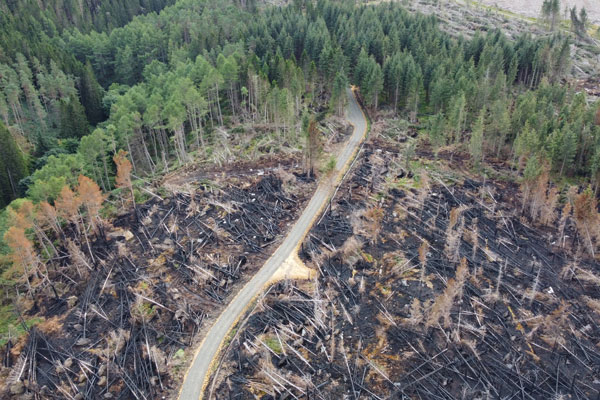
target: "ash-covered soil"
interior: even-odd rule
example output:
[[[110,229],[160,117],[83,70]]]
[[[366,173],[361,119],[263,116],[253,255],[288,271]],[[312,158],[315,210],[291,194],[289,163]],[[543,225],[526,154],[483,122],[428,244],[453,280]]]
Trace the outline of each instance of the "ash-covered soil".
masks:
[[[511,399],[597,399],[600,394],[600,265],[585,250],[572,215],[555,210],[550,222],[542,225],[522,214],[519,186],[508,181],[482,180],[466,176],[465,156],[441,152],[440,156],[454,161],[423,161],[427,167],[413,176],[405,167],[399,147],[377,138],[366,145],[350,176],[334,200],[332,210],[312,229],[300,252],[307,264],[320,272],[315,282],[283,282],[271,288],[232,343],[214,383],[213,399]],[[425,148],[416,152],[423,157],[432,155]]]
[[[42,321],[18,342],[10,341],[2,351],[2,378],[0,382],[0,398],[31,399],[156,399],[173,396],[192,353],[192,349],[206,324],[206,319],[216,316],[240,283],[249,278],[271,253],[310,197],[315,185],[298,174],[302,170],[291,164],[263,174],[246,171],[239,175],[197,182],[198,189],[175,192],[162,199],[156,197],[110,222],[105,221],[99,231],[90,237],[91,257],[84,240],[66,249],[67,243],[78,237],[73,226],[67,227],[59,249],[60,259],[48,261],[48,276],[33,297],[18,304],[25,317],[35,317]]]

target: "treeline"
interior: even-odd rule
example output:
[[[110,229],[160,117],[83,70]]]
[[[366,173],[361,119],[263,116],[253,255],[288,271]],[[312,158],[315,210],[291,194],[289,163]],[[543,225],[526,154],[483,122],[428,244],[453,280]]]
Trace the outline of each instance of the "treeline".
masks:
[[[220,2],[182,0],[158,14],[148,14],[108,33],[68,31],[63,35],[64,47],[88,73],[109,90],[91,90],[93,101],[102,105],[93,110],[110,110],[108,119],[80,141],[68,142],[73,148],[53,154],[45,152],[44,165],[22,184],[35,200],[51,200],[65,181],[81,172],[93,177],[104,190],[110,190],[115,177],[108,161],[119,147],[129,151],[136,176],[163,171],[171,162],[187,163],[190,152],[210,153],[215,137],[213,128],[233,122],[273,123],[281,139],[297,138],[301,113],[314,95],[329,92],[334,110],[340,111],[347,81],[359,86],[366,103],[373,108],[384,107],[428,129],[433,146],[466,145],[478,163],[489,154],[513,158],[525,165],[530,159],[542,163],[548,160],[557,174],[597,177],[600,157],[595,105],[587,105],[584,95],[576,95],[561,83],[570,69],[570,39],[557,35],[540,39],[525,35],[511,42],[499,30],[475,35],[472,39],[452,38],[440,30],[435,17],[409,13],[396,3],[357,7],[350,1],[295,1],[292,5],[255,10],[254,4],[229,0]],[[83,111],[91,121],[90,107],[78,107],[69,94],[72,86],[66,78],[65,87],[54,99],[38,96],[40,105],[23,94],[18,98],[27,110],[45,111],[46,105],[59,108],[58,137],[77,137],[88,128],[77,126]],[[19,122],[10,113],[9,124],[19,126]]]
[[[253,15],[233,3],[215,5],[209,2],[183,2],[163,11],[160,15],[152,14],[135,20],[124,28],[115,29],[111,34],[66,35],[67,44],[82,61],[95,66],[98,77],[109,71],[110,81],[124,76],[123,84],[112,83],[102,102],[111,111],[108,120],[99,125],[91,134],[82,138],[75,154],[59,154],[49,156],[44,166],[32,174],[27,194],[36,201],[55,199],[63,184],[73,184],[71,177],[84,173],[94,178],[105,191],[113,189],[114,173],[109,160],[118,148],[128,149],[135,174],[141,176],[165,170],[172,162],[183,163],[190,161],[189,152],[199,152],[205,156],[213,150],[215,128],[226,124],[244,122],[269,125],[281,142],[298,143],[300,130],[300,117],[306,104],[326,86],[324,77],[319,76],[317,66],[306,53],[302,60],[303,68],[293,55],[285,58],[275,45],[268,54],[248,51],[246,40],[254,40],[244,22],[259,18],[258,27],[266,16]],[[102,64],[95,57],[94,45],[111,47],[115,58]],[[197,21],[192,26],[202,26],[206,28],[190,34],[180,22],[181,18]],[[131,53],[136,61],[114,63],[121,49]],[[132,39],[145,36],[151,30],[154,36],[146,42]],[[164,26],[164,30],[155,30],[154,26]],[[337,86],[345,88],[345,81]]]
[[[74,58],[65,47],[60,32],[74,28],[87,31],[94,29],[107,31],[127,23],[137,14],[158,11],[174,1],[170,0],[125,0],[117,1],[76,0],[26,1],[1,1],[0,6],[0,119],[11,134],[16,146],[0,148],[0,157],[25,159],[26,168],[0,169],[0,181],[10,181],[11,185],[3,187],[3,194],[0,198],[0,207],[26,192],[29,180],[18,183],[28,176],[27,169],[35,170],[44,165],[48,155],[73,152],[77,147],[79,138],[89,133],[89,126],[104,120],[108,116],[101,101],[105,93],[98,83],[91,66]],[[10,192],[10,197],[4,194]]]
[[[499,31],[490,31],[485,35],[478,33],[470,40],[451,38],[439,30],[434,17],[410,16],[398,5],[391,4],[356,9],[350,5],[320,1],[318,9],[347,59],[353,60],[352,81],[359,86],[367,103],[373,107],[384,106],[414,122],[418,120],[426,127],[433,145],[437,148],[448,145],[462,145],[470,151],[475,163],[480,164],[487,155],[517,161],[518,168],[524,168],[528,161],[539,175],[546,167],[559,176],[587,176],[593,185],[598,186],[600,166],[600,118],[599,103],[589,104],[584,93],[577,93],[565,83],[564,79],[570,71],[570,38],[557,35],[546,38],[534,38],[524,35],[511,42]]]
[[[174,0],[49,0],[21,0],[17,1],[3,0],[0,4],[0,9],[5,14],[6,22],[10,24],[25,26],[33,24],[31,17],[37,20],[49,31],[56,30],[60,31],[74,27],[87,32],[92,30],[101,31],[109,30],[127,24],[134,16],[154,12],[159,12],[166,6],[174,3]],[[30,30],[24,33],[32,33]]]
[[[225,4],[180,1],[160,14],[139,18],[124,28],[115,30],[109,35],[69,35],[66,39],[67,45],[80,61],[90,61],[100,79],[130,84],[145,81],[145,91],[152,85],[143,73],[151,61],[160,61],[161,67],[172,71],[200,55],[212,65],[217,67],[220,52],[228,57],[235,52],[238,60],[256,60],[240,66],[239,74],[235,80],[240,89],[248,90],[254,82],[248,78],[248,66],[252,64],[255,72],[267,82],[280,84],[289,80],[284,70],[287,60],[301,68],[303,77],[310,83],[323,86],[334,94],[344,93],[332,86],[350,81],[359,86],[368,105],[390,107],[414,121],[430,119],[432,141],[438,146],[469,141],[469,133],[478,121],[482,120],[481,155],[490,154],[521,158],[523,154],[522,133],[526,126],[534,131],[538,140],[525,151],[551,161],[555,171],[563,175],[597,176],[598,137],[594,114],[597,107],[587,105],[583,95],[576,95],[563,85],[563,79],[570,70],[570,39],[556,35],[545,38],[533,38],[526,34],[511,42],[499,30],[477,35],[473,39],[451,38],[439,29],[435,17],[410,14],[395,3],[357,8],[353,2],[297,2],[285,8],[272,7],[250,17],[247,10]],[[222,85],[212,100],[234,99]],[[561,157],[551,148],[560,148],[564,142],[568,157]],[[205,100],[210,94],[204,88],[200,93]],[[232,114],[234,109],[227,106],[227,113]],[[196,79],[197,88],[203,85]]]

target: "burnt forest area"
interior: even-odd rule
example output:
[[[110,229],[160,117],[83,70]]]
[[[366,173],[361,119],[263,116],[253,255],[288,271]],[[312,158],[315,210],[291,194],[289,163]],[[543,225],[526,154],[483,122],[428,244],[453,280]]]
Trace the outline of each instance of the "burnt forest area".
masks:
[[[600,392],[599,266],[579,246],[580,241],[573,217],[553,209],[557,220],[550,226],[539,225],[524,215],[518,185],[508,181],[476,178],[463,171],[468,155],[440,151],[442,168],[428,168],[414,174],[405,168],[399,145],[377,137],[366,144],[350,174],[333,201],[332,206],[302,244],[301,258],[319,273],[315,282],[283,282],[271,287],[233,343],[217,376],[213,397],[219,399],[349,398],[474,399],[597,399]],[[434,158],[427,147],[416,150],[419,157]]]
[[[28,313],[44,319],[17,342],[9,341],[2,355],[3,366],[11,367],[2,399],[17,395],[48,399],[59,398],[151,399],[169,396],[178,389],[179,376],[185,372],[195,342],[211,317],[217,315],[239,283],[249,279],[262,264],[309,198],[315,181],[308,180],[291,164],[268,171],[246,169],[220,183],[215,176],[210,180],[197,170],[187,177],[187,185],[162,198],[156,195],[145,203],[101,226],[90,244],[93,260],[85,246],[78,247],[69,237],[77,237],[76,227],[72,224],[65,229],[65,248],[58,253],[68,255],[49,261],[48,284],[30,302]],[[197,188],[192,189],[188,181],[195,181]]]

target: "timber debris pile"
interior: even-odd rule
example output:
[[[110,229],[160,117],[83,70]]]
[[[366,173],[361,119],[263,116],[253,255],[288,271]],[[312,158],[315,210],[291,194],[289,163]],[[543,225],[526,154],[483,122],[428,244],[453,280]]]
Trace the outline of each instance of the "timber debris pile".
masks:
[[[36,262],[38,269],[29,271],[28,279],[29,291],[20,297],[16,306],[24,319],[36,317],[40,322],[18,341],[9,340],[2,352],[2,398],[43,399],[57,398],[80,399],[141,399],[162,398],[177,389],[177,377],[184,372],[189,358],[188,347],[193,346],[206,318],[219,310],[238,282],[247,278],[261,265],[308,199],[314,185],[283,168],[268,174],[245,173],[243,177],[229,177],[224,183],[202,180],[198,189],[179,190],[163,198],[157,195],[111,222],[95,219],[93,229],[87,221],[72,219],[65,228],[55,224],[56,231],[40,229],[40,234],[63,239]],[[62,206],[63,196],[57,200],[57,209]]]
[[[459,173],[461,158],[457,153],[447,169],[434,167],[434,162],[414,173],[406,169],[398,146],[379,138],[367,144],[349,178],[340,189],[332,207],[308,236],[300,253],[308,265],[319,271],[315,282],[281,282],[269,290],[232,343],[215,380],[211,399],[347,398],[360,399],[412,398],[443,399],[517,398],[522,399],[596,399],[600,392],[600,290],[600,267],[597,261],[598,232],[587,235],[580,215],[591,198],[587,192],[559,193],[543,179],[521,197],[518,185],[499,180],[477,180]],[[439,157],[448,159],[450,154],[441,151]]]

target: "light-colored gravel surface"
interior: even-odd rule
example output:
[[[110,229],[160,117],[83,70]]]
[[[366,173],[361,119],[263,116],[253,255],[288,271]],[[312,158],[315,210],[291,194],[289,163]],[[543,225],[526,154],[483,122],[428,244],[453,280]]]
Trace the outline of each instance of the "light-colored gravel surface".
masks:
[[[500,8],[529,17],[538,17],[542,6],[543,0],[478,0],[483,4]],[[565,6],[570,8],[576,6],[578,10],[584,6],[586,10],[589,18],[594,24],[600,24],[600,0],[561,0],[561,8],[563,11],[563,18]]]
[[[334,193],[335,185],[340,182],[351,161],[357,152],[366,135],[368,126],[366,118],[352,92],[348,89],[348,101],[346,117],[354,127],[354,132],[338,155],[335,172],[321,181],[315,193],[307,206],[280,246],[264,265],[240,291],[221,314],[209,331],[198,349],[194,359],[185,377],[178,400],[197,400],[201,398],[212,363],[213,359],[218,352],[225,338],[251,302],[263,289],[273,276],[277,270],[293,252],[297,252],[299,246],[318,216]]]

